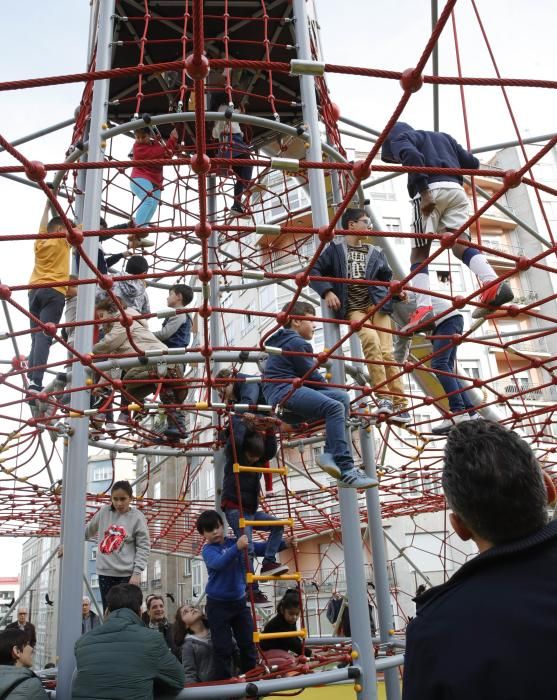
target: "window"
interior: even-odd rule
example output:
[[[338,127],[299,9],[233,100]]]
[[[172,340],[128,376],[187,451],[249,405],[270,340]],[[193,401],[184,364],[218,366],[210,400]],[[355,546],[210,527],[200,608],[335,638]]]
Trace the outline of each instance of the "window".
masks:
[[[260,307],[262,311],[268,311],[272,313],[276,313],[277,309],[277,301],[276,288],[275,284],[268,284],[260,288],[260,293],[259,297],[260,301]]]
[[[147,568],[146,568],[141,572],[140,577],[140,587],[143,588],[147,588],[147,584],[148,580],[147,575],[148,577]]]
[[[383,220],[385,231],[401,231],[401,219],[398,217],[384,217]],[[401,239],[402,241],[407,240],[405,239]]]
[[[241,332],[242,336],[246,335],[254,326],[254,316],[251,312],[253,311],[253,305],[254,304],[250,303],[245,310],[241,315]]]
[[[200,597],[203,591],[202,566],[202,561],[193,561],[191,570],[192,576],[192,594],[194,598]]]
[[[96,560],[97,556],[97,547],[95,546],[91,548],[91,554],[90,556],[91,560]]]
[[[459,364],[468,376],[473,379],[480,379],[480,372],[479,361],[475,360],[459,360]]]
[[[376,200],[393,201],[395,198],[393,183],[393,178],[385,181],[378,183],[369,188],[370,197]]]
[[[158,481],[154,483],[153,492],[153,498],[156,499],[160,499],[161,497],[161,483],[162,482]]]
[[[205,494],[207,498],[214,496],[215,490],[215,486],[214,471],[210,466],[206,471],[206,494]]]
[[[91,479],[93,482],[102,481],[108,481],[112,480],[113,470],[111,461],[107,460],[93,463],[91,469]]]
[[[191,487],[191,499],[194,500],[199,500],[199,494],[200,490],[199,485],[199,475],[198,475],[192,480]]]
[[[190,558],[188,557],[187,556],[184,560],[184,576],[191,576],[192,572],[192,563]]]
[[[98,575],[96,574],[91,574],[90,579],[90,584],[91,588],[98,588],[99,586],[99,582]]]
[[[153,579],[158,580],[160,580],[161,576],[161,563],[160,559],[156,559],[154,562],[153,567]]]

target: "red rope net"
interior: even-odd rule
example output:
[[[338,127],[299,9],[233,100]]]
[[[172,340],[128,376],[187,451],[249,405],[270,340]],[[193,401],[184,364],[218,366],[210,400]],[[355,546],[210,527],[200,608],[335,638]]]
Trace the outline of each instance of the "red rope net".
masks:
[[[340,156],[338,161],[326,155],[324,163],[307,161],[298,78],[290,73],[295,51],[290,3],[262,2],[259,10],[246,14],[231,1],[223,15],[205,12],[199,0],[149,9],[149,3],[122,2],[116,26],[118,41],[112,70],[75,75],[0,83],[2,92],[81,81],[85,88],[69,151],[82,148],[95,79],[111,78],[109,123],[126,123],[141,115],[175,114],[179,141],[175,153],[159,159],[138,161],[127,155],[131,142],[122,134],[109,140],[103,162],[36,163],[25,156],[32,148],[16,149],[0,134],[0,145],[10,154],[0,174],[24,174],[43,190],[53,213],[61,217],[66,230],[50,236],[68,239],[95,277],[88,281],[69,280],[70,288],[93,283],[115,298],[113,283],[142,279],[148,286],[152,311],[140,314],[155,330],[164,310],[164,290],[176,281],[192,284],[197,294],[185,311],[195,320],[190,356],[181,382],[182,400],[159,400],[175,380],[153,370],[150,394],[139,402],[133,380],[122,378],[120,369],[104,364],[87,385],[103,398],[91,413],[91,444],[128,452],[172,447],[176,452],[203,450],[202,456],[181,458],[176,499],[148,497],[151,474],[162,457],[149,453],[139,458],[142,491],[136,501],[150,524],[154,548],[171,553],[198,554],[201,543],[195,531],[196,517],[212,503],[193,497],[192,484],[205,469],[227,419],[227,410],[213,404],[211,391],[217,384],[212,359],[222,351],[256,355],[284,321],[279,306],[307,295],[311,267],[331,239],[344,210],[358,193],[361,184],[388,174],[432,171],[428,168],[388,166],[375,159],[388,132],[420,84],[499,86],[505,95],[522,156],[522,165],[511,172],[486,162],[479,170],[445,171],[471,176],[472,215],[463,230],[471,227],[472,244],[488,256],[500,276],[518,289],[514,303],[491,315],[482,328],[472,327],[451,340],[471,357],[491,357],[496,371],[452,375],[483,392],[479,408],[496,408],[504,425],[519,430],[531,442],[546,473],[555,476],[555,293],[528,293],[521,280],[543,274],[554,281],[556,245],[547,208],[556,188],[538,180],[536,167],[557,143],[557,137],[530,148],[523,143],[505,90],[511,85],[533,90],[557,88],[553,81],[502,79],[493,57],[495,79],[462,76],[437,76],[422,73],[441,32],[448,32],[455,1],[448,2],[414,69],[402,72],[325,64],[324,72],[401,81],[401,98],[370,149],[352,164],[341,142],[337,107],[331,102],[324,76],[315,79],[319,109],[327,140]],[[62,447],[68,439],[69,387],[55,373],[67,373],[76,361],[91,366],[91,357],[76,352],[66,334],[82,324],[100,325],[98,318],[46,324],[29,312],[23,297],[38,285],[15,283],[7,273],[0,294],[7,323],[3,357],[13,356],[1,376],[0,423],[0,535],[59,536]],[[406,362],[391,364],[395,374],[403,379],[413,423],[403,428],[383,419],[373,428],[380,472],[383,518],[413,517],[415,535],[421,532],[420,515],[445,509],[440,484],[443,441],[431,438],[431,424],[442,420],[447,398],[429,365],[433,354],[426,335],[417,337]],[[283,436],[279,464],[293,464],[306,485],[295,492],[286,486],[265,499],[263,507],[276,517],[292,517],[298,541],[329,533],[331,545],[337,541],[340,523],[336,489],[316,469],[311,438],[322,434],[323,425],[315,421]],[[148,233],[155,243],[147,252],[148,273],[133,276],[118,268],[107,277],[84,252],[84,239],[100,232],[75,230],[81,171],[103,168],[102,214],[125,224],[105,246],[115,253],[125,252],[129,235]],[[497,216],[503,231],[515,228],[512,220],[495,209],[516,186],[529,190],[542,222],[537,238],[545,242],[537,248],[502,245],[490,234]],[[254,123],[242,123],[241,137],[253,149],[239,157],[214,139],[206,115],[208,99],[224,91],[228,107],[299,129],[285,134]],[[132,224],[138,205],[129,192],[132,166],[164,165],[164,187],[156,214],[144,229]],[[456,259],[448,254],[458,234],[430,234],[435,244],[427,263],[445,262],[452,281],[435,294],[457,309],[479,307],[479,290],[457,286]],[[55,340],[47,362],[45,388],[39,395],[34,416],[29,409],[26,350],[30,342],[29,322]],[[311,169],[323,170],[327,188],[337,199],[327,228],[313,228],[307,186]],[[350,391],[353,422],[371,430],[372,397],[378,388],[349,374],[345,388]],[[337,359],[356,366],[347,342],[357,329],[352,323],[316,317],[317,323],[337,323],[341,340],[335,347],[315,350],[315,368]],[[188,438],[177,446],[162,436],[165,412],[178,408],[187,414]],[[317,570],[304,572],[305,578],[341,591],[336,564],[323,548]],[[242,195],[243,219],[230,218],[240,166],[254,169]],[[410,244],[411,230],[374,230],[375,241]],[[126,326],[132,352],[95,357],[95,362],[145,356]],[[415,272],[388,287],[387,301],[403,288],[413,290]],[[20,240],[37,240],[38,234],[0,235],[0,250]],[[87,508],[91,515],[109,497],[90,493]],[[221,289],[217,306],[210,304],[209,286],[217,278]],[[163,124],[150,135],[162,144],[172,127]],[[130,408],[128,423],[115,423],[114,411]],[[47,184],[46,174],[60,173],[56,189]],[[217,318],[221,341],[211,336],[211,321]],[[415,383],[421,378],[434,393],[425,395]],[[181,112],[194,112],[192,120],[180,121]],[[458,35],[453,22],[454,49],[458,55]],[[365,503],[361,500],[361,520],[366,521]],[[413,591],[398,591],[397,596],[412,597]],[[210,231],[217,233],[217,245],[211,244]],[[292,159],[278,168],[276,158]],[[359,458],[359,442],[354,438],[355,457]],[[117,321],[126,318],[118,305]],[[486,190],[481,198],[473,183]],[[374,326],[371,312],[364,320]]]

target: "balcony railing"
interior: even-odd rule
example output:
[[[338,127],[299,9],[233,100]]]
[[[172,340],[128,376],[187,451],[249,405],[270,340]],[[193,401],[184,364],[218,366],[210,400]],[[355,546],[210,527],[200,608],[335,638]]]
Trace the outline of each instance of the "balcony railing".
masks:
[[[546,353],[549,351],[545,337],[541,337],[527,340],[523,340],[524,334],[520,335],[514,336],[504,336],[501,341],[510,347],[507,348],[512,351],[514,349],[520,352],[529,353],[539,352]]]
[[[557,399],[557,387],[540,387],[531,382],[522,380],[515,381],[510,377],[506,380],[501,380],[488,384],[498,393],[511,399],[514,395],[516,401],[520,401],[524,399],[525,401],[546,402],[555,402]],[[520,394],[520,396],[515,395]]]
[[[516,246],[499,243],[498,241],[491,241],[487,242],[481,242],[486,248],[500,252],[510,255],[516,256],[520,256],[524,255],[524,250],[521,246]]]

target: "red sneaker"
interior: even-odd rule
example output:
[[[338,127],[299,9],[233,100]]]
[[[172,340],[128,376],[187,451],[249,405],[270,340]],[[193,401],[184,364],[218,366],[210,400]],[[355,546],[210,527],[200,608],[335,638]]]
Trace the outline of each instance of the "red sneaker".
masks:
[[[476,319],[484,317],[500,306],[513,300],[514,295],[510,286],[506,280],[497,285],[494,285],[485,291],[480,295],[479,300],[484,306],[475,308],[471,316]]]
[[[401,328],[401,332],[409,334],[430,330],[435,327],[433,321],[434,315],[432,306],[423,306],[417,308],[410,318],[408,324]]]

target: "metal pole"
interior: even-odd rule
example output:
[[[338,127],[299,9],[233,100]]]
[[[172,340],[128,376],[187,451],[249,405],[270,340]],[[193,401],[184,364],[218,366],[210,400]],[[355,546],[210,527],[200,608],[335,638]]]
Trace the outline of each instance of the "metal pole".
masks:
[[[18,598],[11,604],[3,616],[0,620],[0,626],[4,623],[14,609],[18,606],[21,601],[32,587],[57,553],[57,549],[54,549],[53,551],[47,559],[42,565],[35,575],[20,594]]]
[[[359,655],[354,661],[361,671],[357,693],[358,700],[373,700],[377,698],[376,671],[368,611],[368,603],[365,578],[357,493],[352,489],[339,489],[342,535],[346,570],[352,574],[347,577],[347,592],[350,603],[349,610],[354,651]],[[322,147],[315,88],[314,76],[303,75],[299,77],[304,121],[307,125],[310,137],[308,160],[316,162],[322,161]],[[324,174],[322,170],[310,169],[308,177],[314,227],[320,227],[329,224],[328,208]],[[312,60],[309,38],[309,27],[305,0],[293,0],[295,34],[299,60]],[[324,327],[325,345],[331,348],[340,338],[337,325],[327,323]],[[333,361],[332,366],[333,379],[335,383],[344,384],[344,371],[340,361]],[[323,316],[330,317],[330,310],[322,302],[321,311]]]
[[[221,505],[221,498],[224,475],[224,449],[220,448],[215,452],[213,462],[215,491],[214,498],[215,509],[225,520]],[[208,220],[211,225],[216,221],[217,209],[216,176],[212,174],[207,177],[207,206]],[[208,243],[208,261],[210,270],[218,267],[216,252],[218,248],[218,232],[212,227]],[[219,315],[213,312],[209,320],[211,345],[216,348],[221,346]],[[219,306],[220,288],[219,275],[214,274],[209,282],[210,305],[214,309]],[[214,358],[212,367],[213,375],[217,374],[220,368],[219,358]],[[211,401],[219,403],[220,399],[215,388],[211,387]]]
[[[72,675],[75,667],[74,644],[81,634],[81,620],[83,556],[83,543],[85,523],[88,449],[88,417],[73,417],[70,422],[73,432],[68,451],[68,468],[64,488],[66,495],[63,516],[63,537],[64,551],[59,599],[59,609],[65,611],[65,619],[61,632],[58,652],[60,663],[58,672],[57,697],[62,700],[70,700]],[[90,161],[103,161],[104,155],[101,139],[101,132],[107,113],[109,80],[95,81],[90,127],[90,138],[88,156]],[[110,69],[110,48],[115,0],[103,0],[100,4],[97,38],[96,68],[100,71]],[[85,230],[98,230],[102,197],[102,169],[87,171],[83,223]],[[72,374],[72,410],[83,411],[89,408],[89,391],[80,388],[85,387],[86,377],[85,367],[80,363],[75,363]],[[77,321],[85,321],[94,317],[95,284],[79,285],[77,301]],[[80,353],[89,353],[92,346],[93,330],[91,325],[77,326],[75,338],[75,348]],[[98,247],[98,237],[87,237],[83,248],[89,258],[96,262]],[[93,278],[92,273],[86,265],[81,265],[80,279]]]
[[[382,645],[390,645],[394,623],[391,601],[388,573],[388,566],[381,515],[381,507],[378,487],[366,490],[365,494],[368,513],[368,529],[373,562],[375,593],[376,594],[380,641]],[[359,431],[363,463],[366,474],[377,480],[377,472],[375,460],[375,449],[372,432],[362,427]],[[396,668],[385,669],[384,674],[387,700],[400,700],[401,694],[399,673]]]
[[[11,142],[11,146],[14,147],[29,142],[47,134],[52,133],[73,124],[75,120],[74,117],[42,129],[22,137]],[[0,153],[6,150],[0,146]]]
[[[434,126],[433,130],[436,132],[439,131],[439,88],[438,84],[433,84],[433,122]],[[434,76],[438,76],[439,72],[438,49],[438,42],[435,43],[432,54],[432,72]],[[435,27],[438,20],[438,5],[437,0],[431,0],[431,17],[432,31]]]

